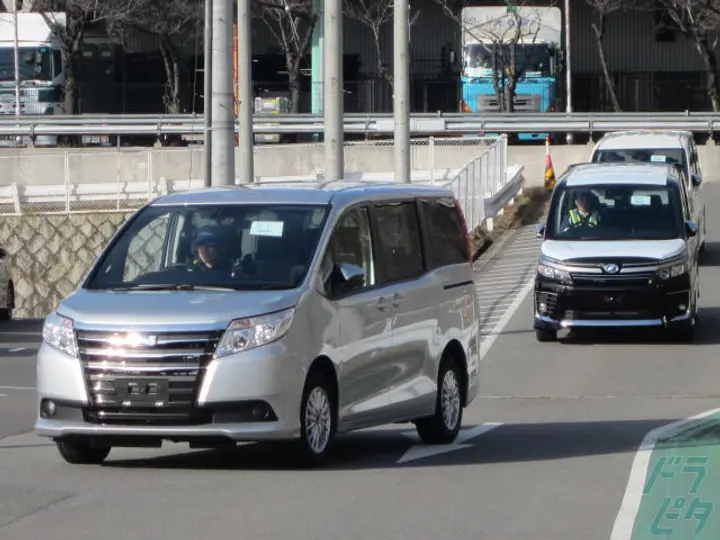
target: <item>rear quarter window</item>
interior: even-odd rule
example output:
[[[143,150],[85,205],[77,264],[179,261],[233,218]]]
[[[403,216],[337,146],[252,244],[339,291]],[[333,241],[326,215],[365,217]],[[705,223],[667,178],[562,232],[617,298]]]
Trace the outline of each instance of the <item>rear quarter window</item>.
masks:
[[[420,202],[427,234],[426,234],[430,267],[432,269],[445,266],[467,263],[467,240],[453,201],[448,199],[440,199],[436,200],[429,200]]]

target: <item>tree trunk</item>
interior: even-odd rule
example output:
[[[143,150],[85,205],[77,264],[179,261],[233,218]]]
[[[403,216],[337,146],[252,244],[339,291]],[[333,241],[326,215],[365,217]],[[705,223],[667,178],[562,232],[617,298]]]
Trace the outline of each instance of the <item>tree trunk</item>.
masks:
[[[701,56],[706,67],[707,77],[707,90],[711,103],[713,111],[720,112],[720,87],[718,83],[717,68],[717,62],[713,51],[708,42],[707,36],[695,36],[697,50]]]
[[[598,23],[592,23],[592,27],[594,32],[598,51],[599,59],[607,89],[610,97],[614,112],[623,112],[619,102],[614,82],[610,74],[605,53],[604,44],[604,24],[606,15],[603,11],[598,14]]]
[[[65,86],[64,93],[63,114],[67,115],[71,115],[75,114],[76,93],[76,80],[74,60],[72,60],[73,55],[71,54],[66,58],[65,75]]]
[[[505,76],[505,91],[506,109],[508,113],[514,113],[514,100],[517,83],[518,75],[516,72],[517,61],[516,63],[516,42],[510,48],[510,57],[509,62],[506,62],[507,66],[507,72]]]
[[[379,28],[371,28],[373,35],[376,55],[377,69],[377,74],[380,79],[389,85],[392,92],[394,82],[392,74],[385,63],[380,42]]]
[[[292,114],[298,114],[300,106],[300,88],[299,73],[300,57],[290,52],[286,52],[286,65],[288,73],[288,80],[290,91],[290,105]]]
[[[179,60],[177,52],[174,47],[167,39],[163,39],[160,49],[164,64],[166,75],[165,95],[163,99],[167,114],[179,114],[181,111],[180,96],[180,77]]]

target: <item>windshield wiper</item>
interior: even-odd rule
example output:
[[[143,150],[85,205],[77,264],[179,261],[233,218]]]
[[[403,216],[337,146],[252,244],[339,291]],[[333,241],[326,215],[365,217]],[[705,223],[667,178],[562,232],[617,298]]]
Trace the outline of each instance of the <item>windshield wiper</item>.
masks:
[[[138,284],[126,286],[115,287],[111,290],[118,291],[131,291],[135,290],[156,291],[172,290],[173,291],[192,291],[196,290],[213,291],[236,291],[237,289],[231,287],[227,287],[207,285],[177,284]]]

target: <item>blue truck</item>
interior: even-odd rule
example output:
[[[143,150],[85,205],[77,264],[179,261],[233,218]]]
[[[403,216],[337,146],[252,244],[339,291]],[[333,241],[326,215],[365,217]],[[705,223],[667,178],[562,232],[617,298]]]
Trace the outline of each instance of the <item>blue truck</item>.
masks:
[[[497,112],[509,112],[510,108],[505,103],[511,60],[514,54],[514,72],[516,80],[512,111],[520,113],[554,112],[559,102],[558,64],[561,57],[562,13],[558,7],[513,7],[505,5],[489,7],[469,7],[462,10],[462,56],[463,66],[461,78],[462,95],[461,112],[472,113]],[[519,140],[544,140],[549,133],[518,133]]]

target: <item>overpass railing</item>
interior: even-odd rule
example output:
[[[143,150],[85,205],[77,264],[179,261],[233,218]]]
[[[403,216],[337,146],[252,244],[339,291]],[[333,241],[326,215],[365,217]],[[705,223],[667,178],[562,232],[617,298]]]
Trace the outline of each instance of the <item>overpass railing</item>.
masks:
[[[86,151],[77,150],[53,151],[0,157],[0,196],[0,215],[49,214],[131,211],[160,196],[170,193],[201,188],[205,185],[202,179],[202,149],[170,149]],[[456,192],[464,197],[482,195],[492,183],[487,180],[487,175],[498,178],[507,161],[507,137],[440,138],[411,139],[411,181],[449,186],[467,182]],[[392,167],[393,141],[346,143],[347,179],[387,181],[394,178]],[[316,164],[309,160],[314,170],[287,177],[262,177],[255,180],[296,181],[315,181],[322,177],[322,160]],[[458,180],[457,175],[468,163],[482,155],[485,161],[470,182]],[[360,171],[357,164],[379,164],[380,169]],[[456,148],[454,157],[449,155],[449,148]]]
[[[663,113],[499,113],[483,114],[457,113],[411,114],[410,129],[412,135],[422,135],[543,132],[601,132],[636,129],[661,129],[711,133],[720,130],[720,113],[700,112]],[[204,128],[203,115],[96,115],[0,117],[0,138],[27,137],[74,135],[202,135]],[[325,129],[323,116],[306,114],[284,115],[256,115],[253,119],[254,133],[278,134],[322,133]],[[392,114],[345,114],[344,119],[344,133],[390,135],[394,134],[394,120]]]

